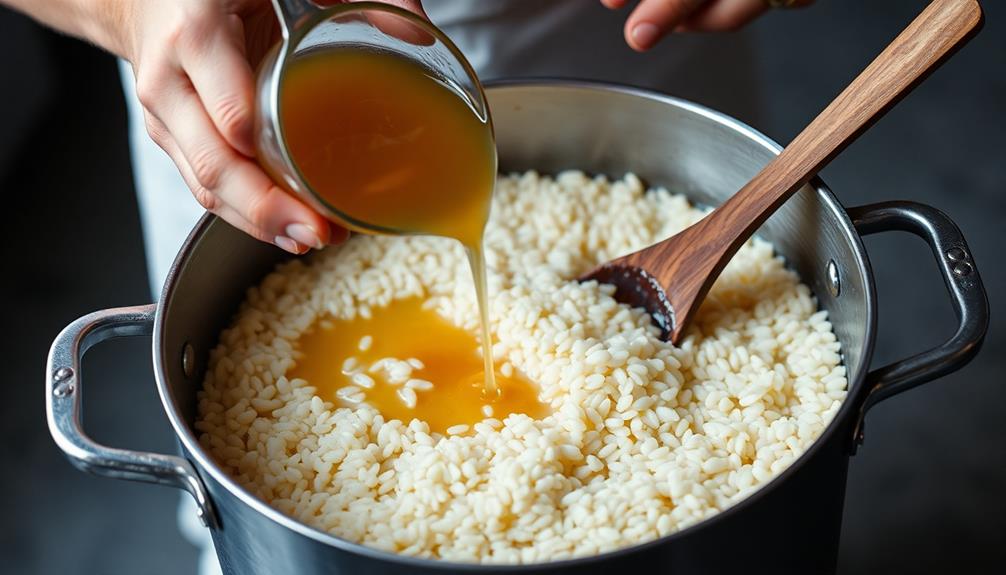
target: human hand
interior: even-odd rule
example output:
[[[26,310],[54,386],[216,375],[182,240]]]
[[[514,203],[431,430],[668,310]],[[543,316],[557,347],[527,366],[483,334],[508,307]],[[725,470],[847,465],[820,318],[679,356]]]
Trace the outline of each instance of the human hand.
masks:
[[[663,37],[674,32],[707,31],[731,31],[740,28],[770,8],[769,0],[640,0],[627,19],[624,29],[625,40],[632,49],[642,52],[652,48]],[[602,4],[610,9],[620,9],[628,4],[630,0],[601,0]],[[789,5],[793,7],[809,5],[814,0],[795,0]]]
[[[171,157],[199,204],[256,238],[297,254],[343,241],[349,234],[279,187],[256,162],[253,140],[254,92],[253,69],[280,36],[274,13],[269,0],[175,0],[164,2],[129,1],[121,19],[120,54],[132,63],[136,78],[137,95],[143,107],[148,134]],[[422,14],[420,0],[384,0]]]

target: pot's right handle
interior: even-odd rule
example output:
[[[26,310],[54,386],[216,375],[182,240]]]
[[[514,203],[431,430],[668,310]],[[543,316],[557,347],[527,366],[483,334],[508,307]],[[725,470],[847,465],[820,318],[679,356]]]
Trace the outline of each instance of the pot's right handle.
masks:
[[[199,517],[205,526],[214,528],[217,524],[206,489],[191,463],[182,457],[112,448],[96,443],[83,430],[80,419],[82,388],[80,369],[82,357],[92,345],[114,337],[149,335],[152,330],[157,305],[149,305],[102,310],[81,317],[63,329],[53,342],[47,362],[46,385],[47,420],[51,435],[73,465],[84,471],[101,476],[174,486],[188,491],[195,500]]]
[[[871,371],[864,382],[866,395],[862,403],[854,431],[853,449],[863,442],[864,416],[873,405],[893,395],[960,369],[975,356],[984,339],[989,324],[989,308],[987,296],[971,253],[959,228],[946,214],[930,206],[909,201],[892,201],[851,208],[848,212],[855,226],[861,235],[890,231],[906,231],[924,239],[931,247],[952,300],[958,320],[957,330],[946,342],[934,348]]]

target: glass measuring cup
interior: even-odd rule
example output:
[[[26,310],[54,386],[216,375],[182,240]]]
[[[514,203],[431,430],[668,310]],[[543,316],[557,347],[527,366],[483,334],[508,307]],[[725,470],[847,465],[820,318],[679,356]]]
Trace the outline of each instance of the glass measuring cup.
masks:
[[[327,50],[368,50],[400,57],[420,65],[430,77],[456,94],[486,127],[492,148],[493,172],[495,172],[495,153],[490,115],[482,87],[473,69],[455,45],[435,26],[412,12],[380,2],[351,2],[321,8],[309,0],[271,0],[282,28],[282,40],[264,59],[257,78],[256,143],[259,161],[273,179],[327,217],[353,230],[374,233],[423,233],[431,230],[407,229],[380,221],[368,221],[336,206],[311,186],[293,158],[285,136],[281,100],[283,82],[290,63],[300,57]]]

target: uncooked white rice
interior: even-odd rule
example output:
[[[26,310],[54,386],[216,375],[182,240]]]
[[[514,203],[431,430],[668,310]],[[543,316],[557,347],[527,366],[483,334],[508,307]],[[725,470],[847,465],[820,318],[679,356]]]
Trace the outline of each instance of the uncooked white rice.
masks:
[[[204,446],[240,484],[291,517],[343,538],[403,554],[470,562],[527,563],[594,554],[656,538],[704,519],[746,497],[793,462],[826,427],[846,395],[846,379],[833,329],[810,292],[758,238],[743,246],[712,289],[691,333],[678,348],[659,341],[647,315],[614,302],[612,287],[572,280],[595,264],[675,233],[703,216],[682,197],[660,189],[647,191],[633,174],[614,182],[570,171],[549,179],[532,172],[500,179],[486,240],[496,357],[536,381],[553,414],[536,421],[520,414],[451,428],[446,436],[430,432],[424,421],[386,421],[366,403],[350,408],[315,395],[311,382],[284,377],[297,361],[296,339],[317,321],[365,316],[396,298],[419,297],[446,319],[475,333],[477,316],[470,274],[462,249],[450,240],[425,237],[354,237],[345,246],[284,264],[250,291],[239,313],[212,353],[195,422]],[[396,377],[405,383],[413,365],[391,357]],[[366,367],[347,361],[343,373],[362,373]]]

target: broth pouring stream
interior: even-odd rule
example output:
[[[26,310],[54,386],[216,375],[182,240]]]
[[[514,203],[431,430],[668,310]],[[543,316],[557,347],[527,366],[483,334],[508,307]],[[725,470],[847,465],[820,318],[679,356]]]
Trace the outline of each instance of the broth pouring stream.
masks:
[[[496,152],[490,123],[480,118],[461,94],[418,64],[387,53],[359,50],[332,50],[306,54],[292,61],[283,80],[280,107],[284,138],[295,165],[318,198],[337,215],[338,222],[358,231],[400,234],[432,234],[457,239],[464,245],[473,276],[480,313],[485,403],[493,402],[500,397],[493,361],[482,236],[488,217],[496,173]]]

